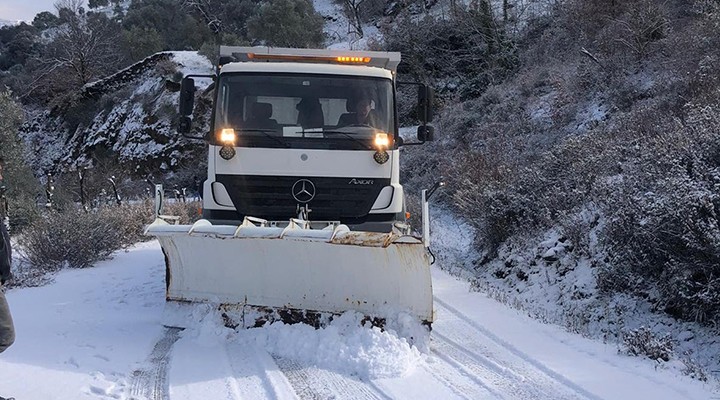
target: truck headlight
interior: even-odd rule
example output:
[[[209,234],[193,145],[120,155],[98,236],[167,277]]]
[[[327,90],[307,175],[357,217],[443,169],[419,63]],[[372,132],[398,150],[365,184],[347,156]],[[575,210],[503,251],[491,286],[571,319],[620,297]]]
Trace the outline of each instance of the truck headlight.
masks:
[[[223,128],[220,132],[219,138],[221,142],[225,145],[234,145],[237,137],[234,129],[230,128]]]
[[[374,144],[377,150],[374,154],[373,158],[378,164],[382,164],[386,163],[389,159],[389,155],[386,150],[390,144],[390,136],[386,133],[375,133]]]
[[[375,147],[379,149],[380,150],[389,147],[390,141],[389,137],[387,133],[376,133],[374,141]]]

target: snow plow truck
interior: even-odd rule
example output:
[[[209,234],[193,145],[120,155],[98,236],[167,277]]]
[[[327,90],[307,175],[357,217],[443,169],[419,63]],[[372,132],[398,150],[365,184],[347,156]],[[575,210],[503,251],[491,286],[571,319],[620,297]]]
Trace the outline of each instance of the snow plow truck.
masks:
[[[433,140],[432,89],[422,84],[397,82],[396,75],[401,54],[392,52],[353,51],[221,46],[218,66],[215,75],[186,75],[181,82],[178,131],[190,138],[197,78],[213,80],[205,93],[212,91],[213,103],[210,129],[202,138],[208,144],[207,177],[202,186],[202,219],[191,225],[176,225],[161,215],[161,201],[156,211],[158,216],[145,232],[158,238],[166,258],[167,303],[209,303],[241,312],[244,327],[270,320],[299,321],[317,325],[326,317],[354,310],[381,324],[386,313],[406,312],[428,326],[434,320],[426,191],[423,191],[423,235],[414,236],[409,225],[403,189],[399,181],[400,147]],[[402,84],[417,86],[417,114],[420,121],[416,139],[404,141],[399,134],[395,88]]]

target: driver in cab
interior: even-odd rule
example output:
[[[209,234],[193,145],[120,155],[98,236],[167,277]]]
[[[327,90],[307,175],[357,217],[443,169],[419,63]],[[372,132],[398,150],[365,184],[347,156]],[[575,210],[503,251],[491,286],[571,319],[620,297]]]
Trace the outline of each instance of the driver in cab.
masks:
[[[376,112],[372,107],[372,101],[368,96],[362,95],[351,99],[348,99],[346,103],[346,108],[349,112],[341,115],[337,123],[338,128],[347,126],[360,125],[365,126],[378,127],[378,118]]]

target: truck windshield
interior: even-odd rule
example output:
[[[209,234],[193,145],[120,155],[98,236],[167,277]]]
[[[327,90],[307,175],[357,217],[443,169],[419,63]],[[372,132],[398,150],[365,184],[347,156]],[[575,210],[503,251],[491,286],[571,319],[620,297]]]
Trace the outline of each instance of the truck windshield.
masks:
[[[361,150],[371,149],[376,133],[387,133],[392,144],[395,132],[393,94],[392,82],[388,79],[356,76],[292,74],[280,73],[238,73],[222,75],[219,81],[214,126],[215,133],[225,129],[234,129],[237,136],[236,145],[242,147],[272,147]],[[218,135],[214,134],[212,141],[216,143]]]

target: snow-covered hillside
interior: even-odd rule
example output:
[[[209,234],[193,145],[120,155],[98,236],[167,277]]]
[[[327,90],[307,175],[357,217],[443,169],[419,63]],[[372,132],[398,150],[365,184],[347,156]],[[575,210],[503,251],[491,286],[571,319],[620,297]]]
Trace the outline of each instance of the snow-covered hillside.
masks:
[[[38,155],[32,162],[35,171],[53,171],[59,166],[71,169],[76,166],[86,166],[97,151],[109,151],[116,155],[120,161],[135,168],[138,172],[162,171],[193,160],[202,147],[176,133],[174,124],[178,99],[177,86],[173,81],[179,75],[212,73],[213,67],[207,59],[196,52],[166,52],[155,54],[110,76],[85,86],[81,94],[72,101],[43,112],[29,120],[21,129],[21,134],[29,145],[32,153]],[[199,113],[194,126],[201,131],[207,124],[206,115]],[[204,82],[197,81],[201,88]]]
[[[658,311],[651,300],[621,294],[607,295],[599,291],[593,266],[594,259],[572,253],[572,242],[554,230],[535,237],[526,237],[524,243],[510,243],[502,248],[496,259],[476,269],[476,275],[473,279],[475,289],[524,312],[539,320],[563,326],[570,331],[611,343],[618,343],[618,347],[626,351],[624,343],[628,338],[641,332],[647,332],[649,344],[655,343],[667,347],[669,363],[659,360],[666,367],[675,368],[697,378],[714,380],[713,376],[720,361],[720,338],[713,330],[696,323],[679,321]]]
[[[314,7],[323,17],[325,21],[324,31],[327,37],[326,44],[327,48],[334,49],[362,50],[368,48],[368,44],[374,41],[382,41],[382,36],[377,28],[371,24],[363,24],[363,37],[359,36],[351,24],[341,5],[331,0],[313,0]]]
[[[174,128],[177,115],[178,85],[180,75],[213,73],[213,67],[208,59],[194,51],[174,51],[154,54],[109,76],[86,85],[78,95],[50,109],[31,111],[27,122],[21,127],[21,134],[35,156],[32,160],[32,168],[40,174],[65,171],[92,165],[91,159],[111,153],[138,176],[167,172],[186,165],[196,165],[198,158],[202,158],[202,147],[178,134]],[[316,0],[313,4],[326,21],[325,30],[328,48],[345,49],[366,49],[369,41],[379,40],[380,36],[377,27],[365,25],[363,38],[356,35],[343,11],[342,6],[330,0]],[[199,101],[194,121],[195,131],[204,133],[208,125],[209,109]],[[196,84],[201,88],[209,83],[199,79]],[[110,8],[101,8],[95,11],[111,12]]]

